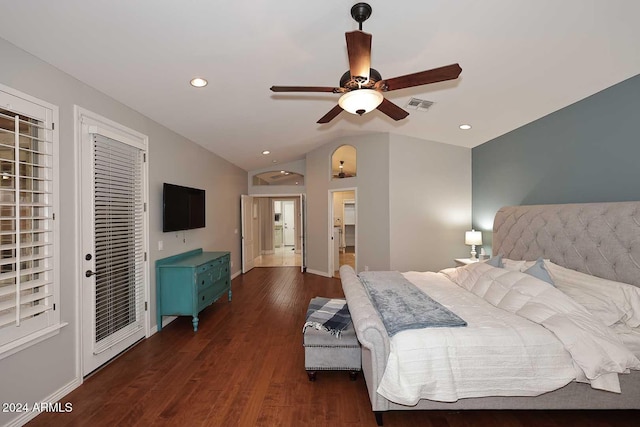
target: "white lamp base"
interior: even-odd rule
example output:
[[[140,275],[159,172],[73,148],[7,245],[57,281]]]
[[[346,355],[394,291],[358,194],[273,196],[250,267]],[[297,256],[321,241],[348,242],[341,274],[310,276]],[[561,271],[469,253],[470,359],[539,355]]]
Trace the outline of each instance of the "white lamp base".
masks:
[[[475,249],[475,245],[471,245],[471,251],[470,253],[471,257],[469,257],[473,260],[474,260],[478,259],[476,257],[477,253]]]

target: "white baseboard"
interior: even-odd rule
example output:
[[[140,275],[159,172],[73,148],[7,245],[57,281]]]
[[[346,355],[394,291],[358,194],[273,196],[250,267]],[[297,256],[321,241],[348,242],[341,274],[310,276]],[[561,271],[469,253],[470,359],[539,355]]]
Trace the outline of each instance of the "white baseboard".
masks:
[[[176,319],[177,319],[177,316],[164,316],[163,319],[162,326],[163,328],[167,325],[172,322]]]
[[[261,253],[263,255],[270,255],[275,253],[275,251],[273,250],[262,250]]]
[[[332,275],[326,272],[319,271],[310,269],[307,269],[306,272],[309,273],[322,276],[325,277],[329,277],[329,278],[333,277]]]
[[[177,319],[177,316],[163,316],[162,326],[163,328],[170,323],[176,319]],[[157,325],[150,329],[150,336],[153,335],[158,332],[158,330]]]
[[[37,403],[55,403],[61,401],[64,397],[82,384],[82,378],[76,378],[69,383],[39,402]],[[18,427],[22,426],[40,414],[40,412],[34,411],[28,411],[10,421],[5,427]],[[61,409],[65,411],[65,404],[68,402],[61,402]],[[36,402],[31,402],[28,404],[32,405]]]
[[[232,280],[241,275],[241,270],[240,270],[235,273],[231,275],[231,280]]]

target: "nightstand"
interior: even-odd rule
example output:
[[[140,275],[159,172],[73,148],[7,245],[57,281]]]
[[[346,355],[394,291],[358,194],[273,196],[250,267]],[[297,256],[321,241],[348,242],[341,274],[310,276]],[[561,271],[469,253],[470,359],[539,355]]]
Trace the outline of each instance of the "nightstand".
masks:
[[[474,263],[479,261],[476,257],[475,259],[467,258],[461,258],[459,259],[455,259],[456,267],[462,266]]]

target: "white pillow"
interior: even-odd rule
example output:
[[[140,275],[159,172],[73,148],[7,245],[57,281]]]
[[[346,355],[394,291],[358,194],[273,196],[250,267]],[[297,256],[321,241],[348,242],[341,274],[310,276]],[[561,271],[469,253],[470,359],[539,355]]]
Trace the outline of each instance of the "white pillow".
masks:
[[[502,260],[504,268],[507,270],[514,271],[518,271],[522,272],[526,269],[526,265],[525,267],[526,261],[524,260],[512,260],[503,258]]]
[[[593,315],[598,318],[608,326],[621,322],[632,328],[640,327],[640,288],[627,284],[600,278],[562,267],[549,261],[545,260],[545,265],[554,280],[556,287],[582,305]]]

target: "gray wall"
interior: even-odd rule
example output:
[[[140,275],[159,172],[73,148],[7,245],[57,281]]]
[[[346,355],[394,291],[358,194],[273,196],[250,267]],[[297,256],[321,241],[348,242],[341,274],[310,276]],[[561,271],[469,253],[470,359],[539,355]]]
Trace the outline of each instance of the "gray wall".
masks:
[[[598,202],[640,200],[640,142],[638,127],[640,120],[640,76],[636,76],[614,86],[477,147],[472,150],[473,180],[473,222],[475,227],[482,230],[487,237],[485,247],[490,248],[490,234],[483,231],[492,229],[493,216],[499,208],[504,205]]]
[[[357,188],[357,240],[356,244],[357,268],[360,272],[367,267],[372,270],[437,270],[455,265],[453,259],[468,256],[469,248],[463,244],[464,232],[471,226],[471,149],[390,134],[374,134],[365,136],[340,138],[307,154],[308,238],[307,266],[311,270],[328,273],[329,213],[329,189]],[[344,144],[353,145],[357,150],[357,177],[331,180],[330,159],[334,150]]]
[[[469,230],[471,222],[471,149],[397,135],[390,135],[390,174],[389,193],[390,215],[390,241],[391,269],[401,271],[437,271],[454,265],[454,258],[468,257],[470,248],[464,245],[464,232]]]
[[[149,136],[150,270],[152,327],[155,323],[155,275],[153,266],[156,259],[199,247],[231,251],[235,273],[240,265],[240,238],[234,231],[240,228],[239,195],[247,190],[247,173],[226,161],[90,87],[63,73],[48,64],[0,39],[0,83],[58,106],[60,114],[60,201],[59,215],[61,266],[61,320],[69,323],[58,335],[0,361],[0,402],[39,402],[80,378],[76,377],[77,349],[76,330],[78,326],[76,294],[81,265],[76,256],[78,236],[74,217],[77,204],[74,152],[73,104],[75,104]],[[183,233],[161,233],[162,185],[164,181],[203,188],[207,191],[207,228]],[[16,414],[0,413],[0,426],[9,422]],[[157,250],[159,240],[164,240],[164,251]],[[48,356],[45,364],[42,355]]]
[[[347,137],[328,143],[306,155],[307,224],[307,269],[330,276],[328,248],[330,234],[329,223],[329,190],[357,187],[357,232],[358,240],[356,244],[358,269],[362,270],[367,266],[373,270],[388,270],[390,257],[389,236],[389,134],[374,134],[366,136]],[[357,149],[358,163],[357,177],[331,180],[331,156],[334,150],[345,144],[353,145]]]

